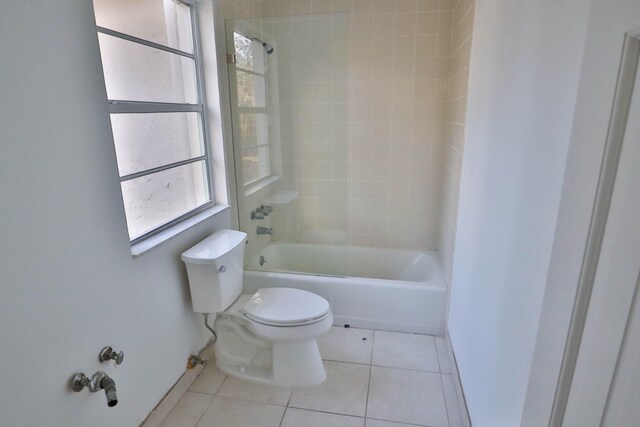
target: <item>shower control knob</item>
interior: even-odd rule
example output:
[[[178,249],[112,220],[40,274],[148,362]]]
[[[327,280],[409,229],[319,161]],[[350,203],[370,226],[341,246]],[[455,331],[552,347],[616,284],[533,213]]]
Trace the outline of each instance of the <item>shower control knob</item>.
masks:
[[[261,220],[265,218],[266,213],[259,210],[260,209],[255,209],[257,210],[251,212],[250,216],[252,220]]]
[[[227,267],[223,265],[219,268],[219,272],[225,272],[227,268],[225,268]]]
[[[107,346],[101,350],[99,357],[100,362],[107,362],[110,360],[114,360],[116,365],[122,364],[124,357],[124,351],[116,352],[114,351],[111,346]]]

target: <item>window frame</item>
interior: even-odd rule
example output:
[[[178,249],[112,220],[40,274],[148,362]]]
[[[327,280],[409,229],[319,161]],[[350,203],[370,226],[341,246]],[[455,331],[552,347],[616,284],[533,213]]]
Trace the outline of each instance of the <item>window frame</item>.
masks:
[[[193,163],[203,162],[206,175],[206,187],[208,191],[208,201],[173,219],[158,225],[141,235],[133,239],[129,236],[131,247],[184,221],[214,206],[215,202],[212,168],[213,161],[210,146],[210,137],[209,126],[206,114],[207,106],[205,93],[204,74],[202,59],[201,44],[196,2],[177,0],[173,0],[179,3],[189,7],[193,53],[187,52],[124,33],[96,25],[97,34],[103,34],[173,54],[188,58],[193,60],[196,74],[196,91],[198,99],[196,104],[119,100],[107,99],[109,111],[109,117],[114,114],[190,113],[194,112],[199,114],[203,141],[203,153],[199,156],[147,169],[122,176],[118,173],[120,184],[127,181]],[[115,147],[117,142],[112,138]]]

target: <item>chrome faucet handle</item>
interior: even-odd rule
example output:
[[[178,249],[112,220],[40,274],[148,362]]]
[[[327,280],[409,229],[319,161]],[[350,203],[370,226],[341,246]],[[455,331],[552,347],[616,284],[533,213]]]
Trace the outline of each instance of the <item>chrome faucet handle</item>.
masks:
[[[83,387],[89,387],[91,380],[83,373],[77,373],[72,379],[72,390],[75,392],[79,392],[85,388]]]
[[[114,360],[116,365],[122,364],[124,357],[124,352],[122,351],[118,352],[114,351],[111,346],[107,346],[100,351],[99,358],[100,362],[107,362],[110,360]]]
[[[260,211],[264,212],[267,216],[268,215],[273,211],[273,207],[269,205],[261,205],[260,207]]]
[[[257,210],[251,212],[250,217],[253,220],[260,220],[265,218],[266,213],[260,210],[260,208],[255,209]]]

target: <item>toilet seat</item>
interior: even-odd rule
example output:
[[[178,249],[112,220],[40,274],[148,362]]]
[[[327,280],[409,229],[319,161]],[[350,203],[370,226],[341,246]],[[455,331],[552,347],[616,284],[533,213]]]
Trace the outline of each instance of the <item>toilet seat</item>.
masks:
[[[310,292],[292,288],[264,288],[257,291],[244,305],[239,311],[247,318],[254,322],[269,326],[286,327],[302,326],[319,322],[325,319],[330,313],[330,306],[326,299]]]

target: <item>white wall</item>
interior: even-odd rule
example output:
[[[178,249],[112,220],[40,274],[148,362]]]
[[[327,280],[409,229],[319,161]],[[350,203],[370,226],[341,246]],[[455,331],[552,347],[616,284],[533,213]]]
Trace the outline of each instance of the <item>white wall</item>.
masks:
[[[196,351],[205,341],[201,318],[192,312],[185,269],[178,254],[216,229],[230,226],[228,210],[202,223],[136,259],[132,259],[119,186],[91,2],[83,0],[62,0],[58,1],[4,2],[0,19],[0,97],[3,101],[0,117],[0,139],[3,149],[0,158],[0,274],[0,361],[0,425],[103,426],[132,426],[140,423],[185,370],[188,353]],[[104,393],[73,393],[68,386],[71,376],[78,371],[90,375],[101,368],[115,379],[119,397],[118,407],[107,408]],[[105,344],[126,352],[124,364],[116,369],[99,364],[97,354]]]
[[[589,5],[589,0],[533,1],[486,0],[478,3],[470,71],[466,136],[449,323],[449,329],[473,426],[507,427],[520,425],[547,276],[575,104]]]
[[[554,386],[558,378],[571,317],[571,313],[581,272],[605,144],[608,132],[614,93],[616,87],[625,32],[637,29],[640,22],[638,0],[594,0],[592,4],[573,129],[555,238],[531,374],[522,426],[538,426],[549,419],[554,396],[548,392]],[[584,391],[592,392],[597,389],[592,387]],[[593,424],[600,421],[592,418]]]

